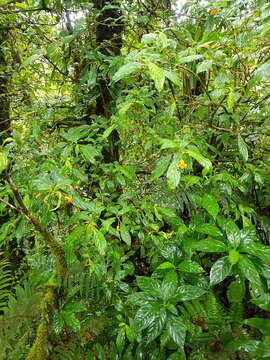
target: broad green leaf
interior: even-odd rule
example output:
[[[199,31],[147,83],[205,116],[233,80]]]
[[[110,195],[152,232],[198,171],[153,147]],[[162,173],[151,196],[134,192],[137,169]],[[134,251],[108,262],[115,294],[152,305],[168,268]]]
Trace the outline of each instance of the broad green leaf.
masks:
[[[241,251],[246,252],[261,259],[264,262],[268,264],[270,264],[270,246],[268,246],[261,244],[257,242],[250,242],[242,247],[241,250]]]
[[[226,222],[226,231],[228,242],[231,248],[236,249],[237,249],[241,241],[240,231],[238,227],[232,219],[228,219]]]
[[[170,262],[165,262],[161,264],[157,267],[157,270],[174,269],[175,267],[175,265]]]
[[[156,165],[155,169],[152,171],[151,176],[151,180],[155,180],[157,179],[164,174],[168,167],[170,163],[172,155],[170,154],[171,155],[164,156],[161,158],[159,160]]]
[[[210,224],[206,223],[208,224],[204,224],[198,225],[195,229],[195,230],[201,233],[209,235],[215,237],[222,237],[223,235],[219,228],[212,224]]]
[[[184,225],[184,223],[182,219],[178,216],[176,215],[174,211],[168,208],[157,207],[157,211],[162,215],[162,219],[164,219],[166,223],[170,224],[176,231],[180,226]]]
[[[209,214],[215,218],[218,214],[220,209],[219,210],[219,206],[216,200],[213,196],[209,194],[205,194],[202,199],[202,205]]]
[[[114,74],[113,78],[112,76],[112,81],[116,82],[122,79],[127,77],[127,76],[132,74],[141,69],[141,64],[139,63],[129,63],[124,65]]]
[[[183,63],[187,63],[195,61],[200,59],[204,56],[197,54],[199,55],[192,55],[184,57],[179,57],[178,59],[178,63],[182,64]]]
[[[137,276],[136,279],[138,285],[140,289],[144,291],[153,296],[160,297],[161,295],[161,287],[159,282],[155,279],[149,277],[141,276]]]
[[[176,72],[172,72],[170,71],[164,70],[164,73],[166,77],[167,78],[176,85],[181,86],[182,84],[181,80],[180,80],[179,76]]]
[[[228,256],[225,256],[216,261],[212,267],[211,266],[210,275],[210,285],[215,285],[223,281],[229,274],[231,269],[231,265],[229,261],[228,260]]]
[[[74,252],[75,247],[80,244],[81,244],[83,238],[83,234],[85,230],[84,226],[77,226],[68,236],[66,240],[64,245],[68,267],[71,267],[73,263],[76,258],[76,256]]]
[[[176,157],[175,155],[167,171],[167,175],[166,173],[169,188],[172,190],[174,190],[178,185],[180,181],[181,173],[178,167],[179,160],[178,155],[178,153]]]
[[[163,87],[165,79],[164,70],[153,63],[149,63],[148,68],[149,66],[149,73],[152,80],[154,81],[156,89],[159,91],[161,91]]]
[[[154,301],[155,300],[152,296],[145,292],[136,292],[138,293],[131,294],[127,296],[127,300],[126,303],[129,304],[133,304],[142,306],[146,305],[150,302]]]
[[[61,314],[67,325],[73,330],[77,332],[80,331],[81,326],[80,321],[78,318],[76,318],[75,314],[71,312],[66,311],[62,311]]]
[[[226,252],[227,250],[227,249],[226,245],[222,242],[212,238],[206,238],[208,239],[201,240],[196,243],[193,243],[192,245],[192,249],[199,251],[201,251],[207,253],[215,253]]]
[[[53,328],[56,334],[59,335],[62,331],[64,324],[64,318],[60,315],[62,314],[58,314],[54,317],[53,324]]]
[[[194,273],[200,273],[204,272],[204,270],[197,262],[190,260],[186,260],[182,262],[177,266],[177,267],[180,271]]]
[[[242,255],[238,262],[238,265],[241,270],[241,271],[245,278],[251,282],[255,287],[261,288],[261,282],[259,274],[257,271],[256,267],[253,262],[249,259],[248,260],[247,256]]]
[[[7,156],[4,152],[0,152],[0,174],[5,170],[6,170],[9,164]]]
[[[206,60],[202,62],[197,65],[197,73],[200,73],[208,70],[212,67],[213,63],[213,61],[211,60]]]
[[[230,303],[241,303],[245,293],[245,288],[243,282],[239,281],[240,280],[236,280],[232,282],[231,282],[229,286],[228,285],[227,296]]]
[[[245,320],[244,322],[245,324],[258,329],[266,336],[270,336],[270,321],[269,319],[259,318],[253,317],[255,318],[250,318]]]
[[[70,302],[65,305],[64,307],[64,311],[67,311],[75,313],[76,312],[82,312],[87,310],[86,306],[82,305],[79,301],[73,301],[75,302]]]
[[[238,135],[238,148],[241,155],[244,161],[247,162],[248,158],[248,150],[247,146],[245,142],[241,136],[242,135]]]
[[[203,166],[208,173],[212,168],[212,164],[210,160],[204,157],[204,156],[197,152],[192,150],[185,150],[185,154],[186,153],[193,158]]]
[[[161,146],[161,150],[168,149],[179,149],[179,147],[180,147],[178,142],[168,139],[164,138],[161,138],[160,140]]]
[[[147,334],[146,338],[147,342],[154,340],[161,332],[164,326],[166,319],[166,312],[165,308],[162,303],[154,302],[156,303],[147,304],[146,306],[142,306],[137,312],[134,319],[134,326],[137,333],[139,333],[146,328],[146,334]]]
[[[121,224],[120,229],[120,234],[122,239],[126,244],[130,246],[131,244],[131,236],[129,231],[125,225],[123,224]]]
[[[183,285],[177,288],[177,296],[174,298],[177,299],[179,301],[186,301],[195,299],[202,296],[207,291],[197,286],[189,285]]]
[[[229,251],[229,262],[233,265],[237,263],[239,261],[240,257],[240,256],[239,252],[233,249]]]
[[[173,340],[178,346],[183,347],[185,342],[186,331],[187,329],[184,323],[180,317],[169,314],[168,316],[167,314],[166,327],[167,329],[169,334]]]
[[[164,301],[168,301],[168,300],[176,295],[176,291],[178,284],[178,278],[177,274],[173,269],[165,274],[165,276],[162,282],[161,289],[162,298]]]
[[[93,236],[93,240],[95,245],[97,249],[100,254],[101,255],[105,255],[105,250],[107,246],[107,242],[102,232],[96,229],[94,229]]]
[[[42,54],[35,54],[27,58],[21,63],[20,68],[26,67],[26,66],[31,64],[42,57]]]
[[[100,154],[94,146],[90,144],[86,144],[88,145],[80,145],[80,148],[83,155],[86,161],[90,161],[89,162],[94,164],[96,161],[96,156],[97,158]]]

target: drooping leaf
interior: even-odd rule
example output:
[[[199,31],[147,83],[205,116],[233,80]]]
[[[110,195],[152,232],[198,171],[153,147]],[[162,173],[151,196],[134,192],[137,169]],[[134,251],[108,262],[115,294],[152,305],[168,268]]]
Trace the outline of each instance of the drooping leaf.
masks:
[[[174,156],[174,157],[167,171],[167,177],[168,185],[171,190],[174,190],[178,185],[180,181],[181,175],[181,173],[178,167],[178,163],[179,161],[178,156]]]
[[[258,329],[266,336],[270,336],[270,321],[269,319],[259,318],[253,317],[255,318],[250,318],[245,320],[244,322],[245,324]]]
[[[120,234],[122,239],[126,244],[130,246],[131,244],[131,236],[129,231],[127,227],[125,226],[127,225],[122,224],[120,227]]]
[[[155,169],[152,171],[151,176],[151,180],[155,180],[157,179],[164,174],[168,167],[170,163],[171,159],[171,153],[170,155],[162,156],[164,157],[160,158],[156,165]]]
[[[112,81],[116,82],[140,70],[141,66],[141,64],[139,63],[128,63],[119,68],[119,69],[114,75],[112,78]]]
[[[186,150],[185,153],[186,153],[193,158],[203,166],[208,173],[212,168],[212,164],[210,160],[204,157],[204,156],[197,152],[192,150]]]
[[[93,240],[95,245],[97,249],[100,254],[101,255],[105,255],[105,250],[107,246],[107,242],[102,232],[96,229],[94,229],[93,232]]]
[[[148,68],[149,66],[149,73],[152,80],[154,81],[156,89],[159,91],[161,91],[163,87],[165,79],[165,75],[163,69],[159,67],[155,64],[153,63],[149,63]]]
[[[219,210],[219,206],[216,200],[213,196],[209,194],[205,194],[202,199],[202,205],[209,214],[215,218],[218,214],[220,209]]]
[[[212,224],[210,224],[206,223],[208,224],[204,224],[198,225],[195,230],[201,233],[206,234],[211,236],[216,237],[218,238],[223,236],[222,232],[219,229],[219,228]]]
[[[247,146],[245,142],[241,136],[242,135],[238,135],[238,148],[241,155],[244,161],[247,162],[248,158],[248,150]]]
[[[192,249],[200,251],[207,253],[213,253],[226,252],[227,250],[227,249],[226,245],[222,242],[218,240],[211,238],[206,238],[208,239],[201,240],[197,242],[192,244]]]

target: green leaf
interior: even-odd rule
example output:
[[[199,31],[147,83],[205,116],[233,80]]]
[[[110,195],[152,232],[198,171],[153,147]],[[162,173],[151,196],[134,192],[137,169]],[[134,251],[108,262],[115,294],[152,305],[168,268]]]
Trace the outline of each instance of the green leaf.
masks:
[[[168,167],[170,163],[172,155],[170,154],[171,155],[164,156],[161,158],[159,160],[156,165],[155,169],[152,171],[151,176],[151,180],[155,180],[157,179],[164,174]]]
[[[42,54],[35,54],[27,58],[21,63],[20,68],[22,68],[26,67],[26,66],[31,64],[42,57]]]
[[[159,336],[164,326],[166,319],[166,312],[165,308],[162,304],[155,302],[142,307],[138,310],[135,316],[134,321],[134,328],[139,334],[142,330],[147,329],[146,336],[146,342],[152,341]]]
[[[204,156],[197,152],[192,150],[188,150],[184,152],[186,153],[193,158],[203,166],[208,173],[212,168],[212,164],[210,160],[204,157]]]
[[[116,82],[141,69],[141,64],[139,63],[128,63],[119,68],[119,69],[114,75],[112,78],[112,81]]]
[[[53,324],[53,328],[56,334],[59,335],[62,331],[64,324],[64,320],[62,316],[60,315],[62,314],[58,314],[54,317]]]
[[[76,258],[76,256],[74,252],[75,247],[81,243],[83,236],[82,236],[85,230],[84,226],[77,226],[68,236],[66,240],[64,245],[68,267],[71,267],[73,263]]]
[[[248,158],[248,149],[246,144],[242,137],[239,134],[238,136],[238,148],[241,155],[244,161],[247,162]]]
[[[181,173],[178,167],[178,161],[179,163],[178,154],[175,156],[174,156],[173,160],[170,165],[167,172],[167,177],[168,185],[171,190],[174,190],[178,185],[180,181]]]
[[[73,301],[75,302],[70,302],[66,304],[65,303],[64,310],[64,311],[73,312],[73,313],[78,312],[82,312],[87,310],[87,307],[83,305],[78,301]]]
[[[161,264],[157,267],[156,271],[157,270],[161,270],[170,269],[174,269],[175,267],[175,265],[169,262],[165,262]]]
[[[167,78],[176,85],[181,86],[182,86],[182,83],[180,79],[178,74],[176,72],[172,72],[170,71],[164,70],[164,73]]]
[[[172,270],[171,271],[166,273],[165,277],[163,280],[161,287],[161,292],[162,298],[165,302],[176,295],[176,291],[178,284],[178,277],[176,272]]]
[[[228,285],[227,296],[230,303],[241,303],[244,296],[245,290],[245,288],[242,281],[241,283],[239,280],[234,280],[236,281],[231,282],[229,286]]]
[[[141,276],[137,276],[136,279],[138,285],[140,289],[144,291],[153,296],[160,297],[161,295],[161,288],[160,283],[156,280],[149,277]]]
[[[185,342],[186,331],[187,329],[184,323],[180,317],[174,316],[172,314],[168,314],[170,315],[167,315],[166,326],[167,329],[169,334],[173,340],[178,346],[183,347]]]
[[[196,55],[192,55],[184,57],[180,57],[178,60],[178,63],[187,63],[195,61],[200,59],[204,56],[198,54]]]
[[[234,265],[235,264],[239,261],[240,257],[240,256],[239,252],[233,249],[229,251],[229,260],[230,264]]]
[[[77,332],[80,331],[81,326],[80,323],[79,319],[77,319],[74,313],[66,311],[62,311],[61,314],[67,325],[73,330]]]
[[[219,228],[212,224],[208,224],[202,224],[197,226],[195,229],[198,232],[209,235],[215,237],[222,237],[223,235]]]
[[[212,67],[213,63],[213,61],[211,60],[206,60],[202,62],[197,65],[197,73],[200,73],[208,70]]]
[[[239,267],[245,278],[250,281],[253,285],[259,288],[261,288],[261,282],[259,274],[257,271],[256,267],[253,262],[249,259],[248,260],[247,256],[242,255],[238,262]]]
[[[213,216],[215,219],[218,214],[220,209],[219,210],[219,206],[216,200],[213,196],[209,194],[205,194],[202,199],[202,205],[207,212],[212,216]]]
[[[229,244],[233,249],[237,249],[241,241],[241,237],[239,228],[238,227],[231,218],[226,221],[226,231],[227,237]]]
[[[261,244],[257,242],[256,243],[252,242],[245,245],[241,248],[241,251],[246,252],[261,259],[264,262],[268,264],[270,264],[270,246],[268,246]]]
[[[148,68],[149,66],[149,73],[152,80],[154,81],[156,89],[159,91],[161,91],[163,87],[165,79],[164,70],[153,63],[149,63]]]
[[[192,249],[199,251],[201,251],[207,253],[216,253],[225,252],[228,250],[227,249],[226,245],[222,242],[212,238],[206,238],[208,239],[201,240],[195,243],[195,242],[191,245]]]
[[[7,155],[3,152],[0,152],[0,175],[6,168],[7,170],[7,168],[9,164]]]
[[[120,229],[120,234],[123,241],[129,246],[131,245],[131,237],[129,232],[127,228],[124,224],[121,224]]]
[[[126,303],[129,304],[133,304],[142,306],[146,305],[150,302],[152,302],[156,299],[147,293],[145,292],[136,292],[138,293],[131,294],[127,296],[127,300]]]
[[[229,261],[228,260],[228,256],[225,256],[216,261],[212,267],[211,266],[210,275],[210,285],[215,285],[223,281],[229,274],[231,269],[231,265]]]
[[[182,262],[177,266],[177,267],[180,271],[194,273],[200,273],[204,272],[204,270],[197,262],[190,260],[186,260]]]
[[[96,157],[100,156],[100,154],[94,146],[90,144],[86,144],[88,145],[80,145],[80,148],[83,155],[86,161],[88,161],[93,164],[96,162]]]
[[[179,287],[178,287],[177,291],[177,295],[176,295],[174,300],[176,299],[179,301],[186,301],[195,299],[202,296],[207,291],[197,286],[189,285],[183,285]]]
[[[100,254],[101,255],[105,255],[105,250],[107,246],[107,242],[102,232],[96,229],[94,229],[93,232],[93,240],[95,245],[97,249]]]
[[[253,317],[255,318],[250,318],[245,320],[244,322],[245,324],[258,329],[266,336],[270,336],[270,320],[268,319],[259,318]]]

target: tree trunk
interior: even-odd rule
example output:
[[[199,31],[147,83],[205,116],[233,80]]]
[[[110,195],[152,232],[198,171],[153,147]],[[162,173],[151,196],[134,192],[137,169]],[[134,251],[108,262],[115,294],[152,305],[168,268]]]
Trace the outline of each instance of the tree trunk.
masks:
[[[10,77],[7,70],[7,64],[5,56],[4,46],[7,39],[7,33],[0,32],[0,140],[6,137],[8,133],[10,128],[9,103],[9,96],[8,92],[9,78]]]

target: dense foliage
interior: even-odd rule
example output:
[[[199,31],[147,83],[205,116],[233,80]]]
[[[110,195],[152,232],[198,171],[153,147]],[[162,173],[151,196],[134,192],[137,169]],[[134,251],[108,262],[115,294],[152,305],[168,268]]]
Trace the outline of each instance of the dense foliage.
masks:
[[[270,359],[270,170],[269,52],[270,4],[265,0],[187,1],[177,6],[177,1],[163,0],[26,0],[14,1],[0,0],[0,230],[0,359],[19,360],[133,359],[140,360]]]

